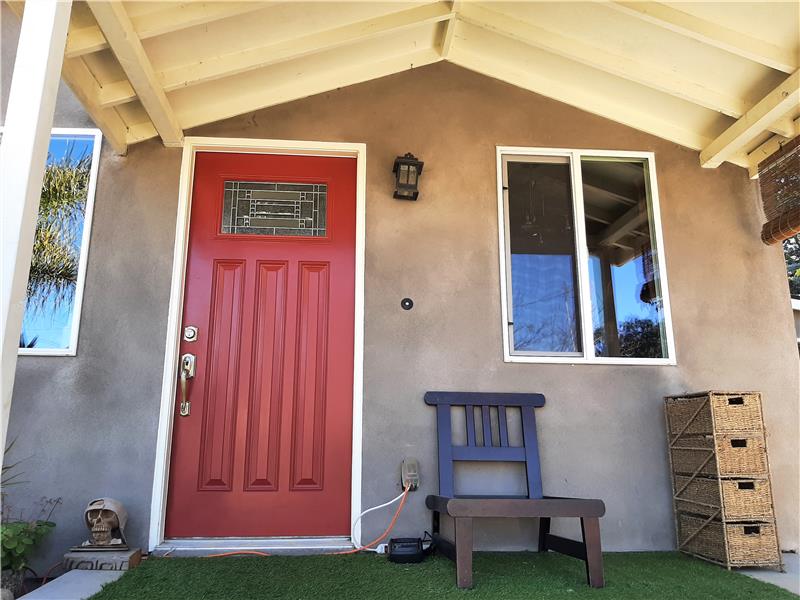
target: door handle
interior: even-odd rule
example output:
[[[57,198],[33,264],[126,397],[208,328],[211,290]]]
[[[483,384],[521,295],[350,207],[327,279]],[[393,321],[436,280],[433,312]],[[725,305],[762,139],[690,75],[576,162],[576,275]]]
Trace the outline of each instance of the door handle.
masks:
[[[191,407],[191,401],[188,400],[188,379],[195,377],[196,356],[190,353],[186,353],[181,356],[180,371],[180,378],[181,398],[179,414],[183,417],[190,415]]]

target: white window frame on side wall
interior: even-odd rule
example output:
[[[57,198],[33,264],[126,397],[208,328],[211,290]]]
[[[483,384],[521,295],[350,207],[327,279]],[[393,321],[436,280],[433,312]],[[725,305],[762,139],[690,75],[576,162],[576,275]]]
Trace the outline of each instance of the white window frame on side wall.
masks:
[[[654,152],[614,151],[606,150],[496,146],[499,249],[502,333],[504,361],[511,363],[646,365],[652,366],[677,364],[667,280],[667,269],[664,249]],[[652,215],[652,242],[656,249],[663,304],[664,322],[667,350],[667,358],[635,358],[595,356],[593,335],[588,246],[586,240],[581,162],[582,157],[637,159],[645,160],[648,169],[650,200]],[[504,181],[504,160],[510,157],[553,157],[568,158],[570,166],[575,232],[580,327],[583,351],[580,356],[549,354],[517,354],[511,352],[510,317],[510,267],[508,256],[507,220]]]
[[[78,272],[73,302],[73,309],[69,344],[67,348],[19,348],[18,352],[19,356],[76,356],[82,308],[82,304],[89,250],[96,187],[102,141],[102,132],[95,128],[52,128],[50,137],[71,135],[93,137],[92,159],[83,224]]]

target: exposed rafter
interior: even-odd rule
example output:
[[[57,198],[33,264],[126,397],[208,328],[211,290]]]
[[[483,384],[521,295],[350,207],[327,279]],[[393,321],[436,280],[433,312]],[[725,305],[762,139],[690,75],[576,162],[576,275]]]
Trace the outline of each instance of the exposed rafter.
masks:
[[[62,65],[62,77],[83,106],[96,125],[102,132],[106,140],[118,154],[126,154],[128,142],[128,131],[127,126],[116,111],[101,108],[98,101],[100,89],[96,81],[82,60],[65,58]],[[11,9],[21,20],[24,9],[24,2],[6,2]]]
[[[130,19],[139,39],[146,39],[226,18],[265,8],[263,4],[256,2],[231,2],[186,2],[146,12]],[[108,48],[108,44],[99,26],[89,26],[70,31],[67,44],[66,57],[73,58]]]
[[[790,49],[782,48],[720,25],[663,4],[652,2],[617,2],[611,1],[604,5],[674,32],[783,72],[791,73],[798,68],[798,56]]]
[[[437,2],[315,33],[302,37],[276,43],[258,46],[237,52],[203,59],[195,63],[161,71],[157,75],[164,90],[168,92],[204,83],[326,51],[426,24],[448,20],[452,16],[450,4],[446,2]],[[103,106],[112,106],[134,100],[137,96],[132,87],[123,81],[103,88]]]
[[[792,130],[788,136],[773,136],[759,146],[754,150],[748,154],[749,172],[751,178],[758,178],[758,164],[780,149],[786,143],[800,134],[800,117],[792,121]]]
[[[115,55],[164,144],[168,146],[181,146],[183,141],[183,131],[161,86],[121,1],[89,0],[88,5]]]
[[[702,166],[708,168],[717,167],[752,141],[770,125],[794,108],[800,105],[800,71],[795,71],[744,115],[701,151],[700,160]]]
[[[536,49],[532,48],[530,56],[515,48],[507,48],[498,43],[498,34],[458,19],[460,41],[451,51],[448,60],[469,69],[549,97],[637,129],[697,150],[706,146],[712,139],[674,119],[667,115],[660,115],[649,107],[630,98],[617,98],[597,93],[588,93],[584,82],[577,78],[564,77],[564,73],[537,61]],[[742,167],[747,165],[746,157],[737,155],[729,159]]]
[[[713,89],[705,82],[692,81],[672,72],[639,62],[627,56],[617,55],[525,22],[475,4],[466,4],[461,12],[461,19],[499,34],[646,86],[736,118],[740,117],[748,107],[742,99]]]
[[[451,5],[451,14],[449,19],[446,23],[443,31],[440,46],[440,53],[443,59],[447,59],[455,37],[455,33],[456,25],[462,3],[462,0],[452,0]]]
[[[763,12],[753,0],[725,7],[726,14],[717,19],[713,7],[622,0],[586,3],[578,11],[559,2],[494,3],[490,0],[408,0],[399,4],[358,2],[332,4],[258,0],[158,1],[143,3],[119,0],[91,0],[77,4],[68,38],[63,76],[118,153],[128,145],[160,135],[167,145],[180,145],[184,129],[438,61],[445,60],[702,152],[708,167],[726,161],[756,170],[757,161],[797,134],[798,106],[790,78],[783,88],[784,96],[753,105],[753,96],[776,84],[780,69],[796,76],[800,38],[788,23],[796,21],[797,9],[785,2]],[[5,0],[18,9],[22,3]]]
[[[416,52],[391,56],[377,59],[366,53],[361,62],[341,61],[340,68],[332,68],[325,62],[312,61],[313,56],[300,59],[300,66],[288,68],[289,64],[279,64],[250,75],[257,75],[259,80],[271,82],[269,86],[257,87],[240,80],[236,86],[226,85],[222,82],[205,85],[203,94],[208,104],[199,105],[188,97],[175,96],[174,103],[182,122],[188,128],[242,114],[252,110],[280,104],[338,88],[374,79],[440,61],[441,57],[435,48],[428,48]]]

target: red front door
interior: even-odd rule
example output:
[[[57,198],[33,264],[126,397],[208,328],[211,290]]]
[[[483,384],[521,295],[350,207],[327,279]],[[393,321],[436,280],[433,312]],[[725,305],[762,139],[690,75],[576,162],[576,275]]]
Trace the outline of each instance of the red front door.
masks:
[[[182,327],[197,327],[196,342],[182,337],[180,352],[195,355],[195,376],[185,385],[190,414],[181,416],[182,385],[177,385],[165,537],[238,537],[347,535],[349,531],[351,471],[355,263],[356,160],[344,158],[205,152],[196,155]]]

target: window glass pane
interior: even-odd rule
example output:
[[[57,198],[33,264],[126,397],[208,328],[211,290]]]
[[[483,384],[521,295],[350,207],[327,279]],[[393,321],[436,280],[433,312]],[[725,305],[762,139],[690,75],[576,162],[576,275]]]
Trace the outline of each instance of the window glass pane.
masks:
[[[224,187],[223,212],[221,232],[226,233],[272,236],[305,236],[324,237],[326,233],[327,188],[325,184],[272,182],[226,181]]]
[[[53,350],[70,348],[79,270],[83,248],[83,234],[95,137],[91,135],[56,134],[51,137],[44,177],[27,291],[27,298],[20,340],[20,348]]]
[[[520,161],[507,161],[508,203],[508,240],[510,257],[511,313],[514,353],[564,354],[581,354],[581,336],[578,321],[578,305],[575,240],[570,165],[566,158],[535,158],[536,162]]]
[[[584,157],[581,164],[592,305],[592,321],[595,352],[596,356],[638,358],[665,358],[667,354],[663,302],[657,252],[652,234],[652,207],[649,192],[648,166],[646,160],[605,159]]]

